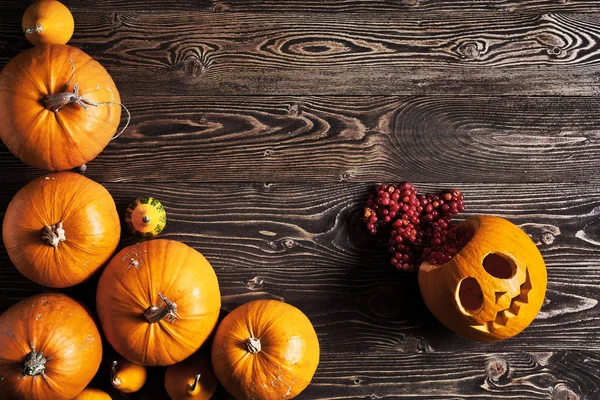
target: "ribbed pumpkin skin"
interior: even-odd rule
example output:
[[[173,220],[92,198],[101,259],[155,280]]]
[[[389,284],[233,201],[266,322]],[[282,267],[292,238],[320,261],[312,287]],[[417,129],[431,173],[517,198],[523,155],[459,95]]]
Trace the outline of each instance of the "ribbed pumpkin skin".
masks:
[[[227,315],[219,325],[213,341],[211,352],[212,365],[216,375],[227,391],[238,399],[289,399],[295,397],[306,388],[311,381],[319,363],[319,345],[316,333],[309,319],[298,309],[288,304],[273,300],[256,300],[240,306]],[[260,339],[261,349],[257,354],[249,352],[246,342],[252,337]]]
[[[112,400],[112,398],[105,392],[99,389],[93,388],[86,388],[72,400]]]
[[[166,366],[182,361],[197,351],[213,330],[217,322],[221,306],[219,286],[215,272],[203,255],[181,242],[161,239],[154,239],[126,247],[113,257],[105,269],[100,279],[97,292],[97,311],[107,340],[125,358],[136,363],[149,366]],[[177,305],[177,319],[171,322],[166,318],[154,323],[147,322],[143,315],[147,309],[160,304],[159,292]]]
[[[97,271],[110,259],[116,248],[120,239],[120,221],[113,198],[103,186],[79,174],[68,172],[60,172],[43,175],[24,186],[12,199],[5,214],[2,230],[3,241],[12,262],[25,277],[41,285],[56,288],[69,287],[84,281]],[[66,239],[55,248],[42,240],[42,231],[44,227],[53,225],[59,222],[63,223]]]
[[[210,362],[210,356],[200,353],[196,353],[187,359],[181,362],[168,367],[165,376],[165,388],[167,392],[172,400],[209,400],[216,391],[218,383]],[[197,375],[200,375],[198,382],[194,385]]]
[[[28,40],[34,45],[45,44],[66,44],[71,38],[74,31],[74,20],[72,15],[68,8],[58,1],[52,0],[37,0],[27,8],[23,15],[22,24],[22,28]]]
[[[70,400],[85,388],[97,372],[102,358],[102,346],[100,334],[89,313],[78,303],[65,295],[56,293],[49,293],[34,296],[15,304],[0,316],[0,378],[0,394],[10,399],[53,400]],[[20,377],[21,373],[19,366],[31,351],[31,344],[35,346],[35,351],[42,353],[44,358],[52,357],[46,362],[45,379],[40,375]]]
[[[121,108],[117,103],[99,106],[88,106],[87,110],[74,103],[67,104],[56,113],[45,108],[44,99],[46,95],[73,91],[76,83],[79,88],[79,95],[95,103],[120,102],[119,92],[107,71],[96,61],[79,49],[67,45],[55,44],[44,44],[22,52],[9,61],[0,74],[0,138],[11,152],[25,163],[42,169],[56,171],[72,169],[88,162],[96,157],[106,146],[116,131],[120,122]]]
[[[470,339],[483,342],[498,342],[512,337],[518,334],[532,322],[543,305],[547,283],[547,273],[544,261],[536,245],[519,227],[504,219],[492,216],[478,216],[463,222],[458,226],[474,233],[472,238],[454,258],[444,265],[434,266],[424,263],[420,268],[418,278],[422,296],[427,306],[434,316],[451,330]],[[475,278],[481,287],[482,305],[480,310],[466,311],[460,300],[460,282],[467,278]],[[499,278],[487,272],[483,266],[483,260],[489,254],[499,254],[514,262],[516,273],[511,278]]]

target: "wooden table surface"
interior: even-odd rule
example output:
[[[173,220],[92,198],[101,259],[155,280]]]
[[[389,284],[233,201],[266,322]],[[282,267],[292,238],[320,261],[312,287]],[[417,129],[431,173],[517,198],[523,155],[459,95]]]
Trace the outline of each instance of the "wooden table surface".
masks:
[[[312,321],[320,339],[322,360],[311,385],[299,397],[305,399],[413,398],[434,399],[600,399],[600,2],[596,0],[97,0],[68,0],[77,25],[72,43],[100,61],[112,75],[132,116],[131,126],[88,166],[86,175],[108,187],[122,213],[130,200],[142,194],[161,198],[170,219],[162,237],[184,241],[205,254],[219,275],[224,312],[255,298],[279,298],[302,309]],[[482,213],[500,215],[520,225],[536,241],[547,263],[549,281],[546,302],[534,323],[519,336],[497,344],[472,343],[448,331],[431,316],[421,300],[415,275],[394,272],[383,241],[371,238],[360,225],[361,206],[374,182],[411,181],[424,192],[459,187],[467,197],[464,217]],[[29,45],[19,29],[27,0],[0,0],[0,68]],[[41,171],[26,167],[0,144],[0,217],[14,194]],[[46,290],[20,276],[0,246],[0,312],[23,298]],[[163,368],[154,368],[142,393],[126,396],[110,391],[114,399],[164,399]],[[65,291],[94,307],[95,280]],[[108,368],[116,353],[106,344],[104,365],[92,384],[109,390]],[[122,245],[135,241],[124,231]]]

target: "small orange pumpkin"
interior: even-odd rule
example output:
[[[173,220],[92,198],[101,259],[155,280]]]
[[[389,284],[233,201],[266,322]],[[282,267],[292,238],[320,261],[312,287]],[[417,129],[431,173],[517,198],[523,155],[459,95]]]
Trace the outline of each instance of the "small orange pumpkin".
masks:
[[[55,0],[37,0],[26,9],[22,19],[22,29],[27,39],[34,45],[43,44],[66,44],[71,38],[74,31],[74,20],[72,15],[68,8],[60,2]]]
[[[83,165],[96,157],[106,146],[115,133],[120,122],[121,110],[119,93],[111,77],[101,65],[79,49],[66,45],[52,44],[38,46],[20,53],[7,63],[0,76],[0,138],[11,152],[25,163],[42,169],[55,171],[71,169]]]
[[[274,300],[256,300],[238,307],[226,316],[217,329],[212,346],[211,353],[213,368],[218,379],[229,393],[238,399],[289,399],[294,397],[306,388],[311,381],[319,363],[319,345],[316,333],[309,319],[298,309],[288,304]]]
[[[102,356],[102,344],[100,334],[92,318],[86,309],[77,302],[62,293],[47,293],[34,296],[15,304],[0,316],[0,394],[9,399],[69,400],[81,392],[92,379],[99,368]]]
[[[123,359],[120,361],[114,361],[112,365],[111,376],[111,382],[114,387],[123,393],[133,393],[138,391],[142,388],[146,381],[147,375],[147,371],[145,366]]]
[[[218,384],[208,356],[197,352],[196,354],[181,362],[168,367],[165,376],[165,387],[167,392],[172,400],[209,400],[216,390]]]
[[[148,238],[153,237],[161,233],[166,226],[167,218],[166,212],[164,207],[159,200],[152,197],[143,196],[136,199],[129,205],[125,212],[125,222],[132,234]]]
[[[73,398],[73,400],[112,400],[111,396],[105,392],[99,389],[93,388],[87,388],[83,390],[83,391]]]
[[[470,339],[485,342],[497,342],[517,335],[531,323],[541,308],[546,293],[547,275],[544,261],[535,244],[519,227],[504,219],[492,216],[478,216],[464,221],[457,227],[470,239],[460,252],[447,263],[442,265],[421,264],[418,279],[423,298],[427,306],[434,316],[450,329]]]
[[[41,285],[56,288],[63,288],[75,285],[87,279],[107,262],[115,250],[120,239],[120,222],[114,201],[108,191],[101,185],[79,174],[68,172],[46,174],[34,180],[22,188],[10,202],[5,215],[2,230],[3,240],[10,259],[19,271],[29,279]]]
[[[97,310],[107,340],[124,358],[139,364],[153,366],[166,366],[182,361],[198,350],[213,330],[217,322],[220,310],[220,293],[216,275],[212,267],[202,254],[181,242],[162,239],[153,239],[124,248],[109,262],[100,279],[97,291]]]

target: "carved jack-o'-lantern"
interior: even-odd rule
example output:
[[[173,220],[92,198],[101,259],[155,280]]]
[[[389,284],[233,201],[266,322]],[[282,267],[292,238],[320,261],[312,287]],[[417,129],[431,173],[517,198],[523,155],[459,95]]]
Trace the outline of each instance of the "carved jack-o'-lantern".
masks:
[[[490,216],[478,216],[462,222],[459,227],[470,239],[458,254],[445,264],[441,265],[421,264],[418,280],[422,295],[427,306],[437,319],[450,329],[470,339],[485,342],[497,342],[517,335],[531,323],[543,304],[547,282],[547,274],[544,261],[534,242],[517,226],[502,218]]]

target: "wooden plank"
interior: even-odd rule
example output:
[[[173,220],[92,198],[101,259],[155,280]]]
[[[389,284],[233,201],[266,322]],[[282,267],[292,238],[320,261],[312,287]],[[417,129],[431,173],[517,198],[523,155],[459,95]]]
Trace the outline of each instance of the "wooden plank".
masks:
[[[596,0],[571,0],[567,1],[549,0],[476,0],[467,1],[455,0],[288,0],[284,1],[270,0],[246,0],[242,1],[226,0],[179,0],[175,2],[167,2],[160,0],[151,0],[147,1],[137,0],[122,1],[116,0],[106,0],[99,2],[92,0],[62,0],[72,11],[85,12],[99,10],[103,11],[166,12],[180,11],[184,12],[195,11],[230,12],[312,12],[317,13],[410,11],[412,13],[435,13],[466,14],[481,12],[497,11],[507,13],[536,12],[600,12],[600,6]],[[3,8],[7,10],[22,11],[27,7],[28,3],[17,0],[3,0]]]
[[[290,94],[294,95],[331,94],[341,95],[438,94],[592,95],[599,94],[598,78],[600,14],[560,14],[526,15],[486,14],[467,16],[391,13],[346,14],[343,18],[328,14],[186,12],[181,13],[76,13],[77,29],[72,44],[82,48],[108,68],[124,92],[148,96],[169,94],[176,95]],[[8,22],[0,27],[1,46],[0,65],[4,64],[19,51],[29,46],[20,30],[19,13],[0,12],[0,19]]]
[[[167,209],[169,220],[162,237],[184,241],[205,254],[219,276],[225,311],[256,298],[277,298],[298,306],[309,316],[315,325],[323,348],[328,352],[342,352],[359,347],[366,352],[431,351],[501,351],[578,349],[600,350],[600,338],[596,333],[600,327],[600,267],[598,263],[600,235],[600,187],[574,184],[514,184],[462,185],[469,215],[488,213],[505,216],[521,226],[537,242],[548,265],[549,285],[546,302],[541,313],[531,326],[516,338],[494,345],[471,343],[449,332],[427,312],[420,297],[415,275],[397,273],[388,263],[386,238],[372,238],[360,225],[360,206],[371,186],[364,184],[155,184],[142,183],[106,183],[121,212],[133,198],[146,193],[158,197]],[[26,280],[11,266],[4,249],[0,248],[0,311],[22,298],[41,291],[40,287]],[[95,280],[66,291],[94,307]],[[0,210],[4,210],[17,187],[9,186],[0,194]],[[416,185],[425,192],[439,190],[452,184]],[[124,233],[122,245],[132,243],[132,238]]]
[[[163,96],[152,99],[123,91],[123,100],[133,115],[131,126],[121,137],[111,143],[96,160],[88,164],[87,176],[101,182],[180,181],[264,181],[388,181],[400,180],[438,182],[442,179],[454,182],[584,182],[597,180],[600,161],[599,99],[591,97],[491,97],[447,96],[431,97],[245,96],[208,97],[190,96]],[[0,167],[3,182],[25,183],[42,172],[23,165],[0,143]]]
[[[356,347],[343,352],[321,352],[320,365],[312,382],[299,398],[304,399],[379,399],[383,398],[443,400],[452,399],[550,399],[563,400],[594,399],[600,396],[600,384],[596,373],[600,368],[600,353],[595,351],[572,351],[485,353],[470,351],[462,353],[443,353],[361,352]],[[135,398],[140,400],[161,399],[167,398],[162,385],[165,368],[150,368],[148,381],[144,388],[135,394]],[[114,358],[107,356],[92,385],[105,388],[109,378],[110,364]],[[215,399],[229,398],[221,386]],[[119,393],[111,388],[106,390],[115,398],[119,398]]]

